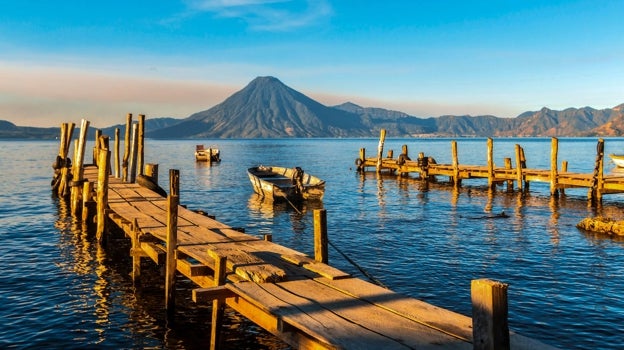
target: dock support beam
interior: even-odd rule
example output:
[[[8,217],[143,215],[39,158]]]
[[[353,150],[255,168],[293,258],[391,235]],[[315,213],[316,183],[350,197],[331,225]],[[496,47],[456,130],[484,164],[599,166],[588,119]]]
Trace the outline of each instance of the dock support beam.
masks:
[[[166,275],[165,286],[166,302],[167,320],[173,321],[175,310],[175,278],[177,267],[177,259],[176,255],[177,245],[177,226],[178,216],[179,194],[179,170],[174,169],[170,169],[170,193],[167,199],[168,206],[167,227],[167,239],[166,246],[167,250],[166,263]]]
[[[326,209],[314,209],[314,244],[315,260],[319,262],[327,264],[328,262],[328,245],[327,228]]]
[[[508,320],[507,284],[487,279],[478,279],[471,282],[472,313],[473,323],[473,349],[478,350],[506,350],[510,349],[510,342]]]

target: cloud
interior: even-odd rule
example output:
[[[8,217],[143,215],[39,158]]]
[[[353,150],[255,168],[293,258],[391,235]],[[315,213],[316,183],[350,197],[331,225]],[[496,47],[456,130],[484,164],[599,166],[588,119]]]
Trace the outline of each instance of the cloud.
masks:
[[[208,12],[223,18],[239,18],[246,22],[252,30],[277,32],[291,30],[315,25],[316,23],[332,14],[332,8],[326,0],[213,0],[189,0],[187,3],[190,11],[198,13]]]

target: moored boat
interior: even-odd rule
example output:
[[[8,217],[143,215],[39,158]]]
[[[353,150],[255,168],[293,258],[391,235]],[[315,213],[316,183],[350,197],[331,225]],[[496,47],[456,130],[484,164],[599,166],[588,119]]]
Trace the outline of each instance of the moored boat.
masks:
[[[248,168],[248,175],[254,191],[265,198],[277,201],[282,200],[294,201],[311,200],[322,200],[325,188],[325,181],[319,178],[306,173],[299,167],[290,168],[271,166],[260,166]]]
[[[220,151],[219,149],[215,147],[211,147],[207,149],[202,145],[196,145],[195,157],[196,161],[221,162],[220,161]]]
[[[609,154],[609,156],[615,165],[618,167],[624,168],[624,155]]]

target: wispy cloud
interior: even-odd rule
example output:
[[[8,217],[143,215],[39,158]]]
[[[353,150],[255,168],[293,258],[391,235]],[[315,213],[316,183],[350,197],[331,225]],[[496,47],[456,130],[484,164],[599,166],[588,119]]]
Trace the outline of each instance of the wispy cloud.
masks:
[[[314,25],[333,13],[331,5],[325,0],[187,0],[188,10],[195,13],[211,13],[218,17],[227,18],[239,18],[246,22],[252,30],[263,31],[287,31]]]

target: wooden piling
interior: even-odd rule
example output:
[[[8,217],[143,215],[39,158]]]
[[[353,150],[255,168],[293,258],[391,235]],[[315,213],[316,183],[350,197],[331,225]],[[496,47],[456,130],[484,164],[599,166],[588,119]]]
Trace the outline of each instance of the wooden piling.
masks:
[[[453,182],[455,187],[459,187],[461,183],[461,180],[459,174],[459,167],[458,154],[457,141],[453,140],[451,143],[452,162],[453,172]]]
[[[473,324],[473,349],[478,350],[503,350],[510,349],[510,340],[508,322],[508,310],[507,293],[508,285],[503,283],[486,279],[479,279],[471,281],[472,316]]]
[[[491,138],[487,138],[487,156],[488,178],[488,187],[493,189],[494,185],[494,171],[493,150],[493,139]]]
[[[92,164],[97,164],[99,159],[98,146],[99,140],[102,135],[102,131],[100,129],[96,129],[95,131],[95,135],[93,153],[93,159]]]
[[[519,144],[515,144],[516,166],[516,181],[518,190],[521,191],[523,190],[523,171],[521,152],[521,147]]]
[[[87,133],[90,123],[90,122],[82,118],[79,138],[77,141],[74,156],[74,160],[72,174],[73,184],[71,190],[71,205],[72,215],[77,216],[82,209],[82,195],[83,191],[82,182],[84,175],[84,167],[83,167],[86,144]]]
[[[97,207],[97,203],[93,200],[93,195],[94,183],[89,181],[83,182],[82,203],[82,221],[92,225]]]
[[[124,142],[124,153],[122,163],[122,181],[127,183],[128,179],[128,162],[130,154],[130,139],[132,124],[132,113],[128,113],[126,119],[125,137]]]
[[[166,304],[167,318],[172,322],[175,311],[175,277],[177,266],[176,256],[177,244],[177,226],[178,216],[179,194],[179,170],[174,169],[170,169],[169,173],[170,189],[170,193],[167,199],[168,214],[167,219],[167,239],[166,246],[167,250],[166,263],[166,277],[165,284]]]
[[[158,185],[159,174],[158,169],[158,164],[151,163],[147,163],[144,167],[144,175],[149,178],[154,184]]]
[[[382,167],[383,149],[386,135],[386,131],[385,129],[381,129],[380,133],[380,137],[378,146],[377,161],[377,162],[376,170],[378,174],[380,172]]]
[[[129,175],[128,182],[134,183],[136,179],[137,164],[138,146],[138,125],[133,123],[132,128],[132,139],[130,159],[129,168]]]
[[[511,158],[507,157],[505,158],[504,159],[505,169],[507,169],[511,170],[512,168],[512,163]],[[506,188],[507,192],[513,192],[513,180],[507,180],[506,184]]]
[[[366,153],[365,148],[360,148],[359,153],[359,157],[356,161],[357,170],[359,171],[363,171],[364,169],[364,163],[366,159]]]
[[[138,139],[137,146],[138,144],[137,157],[137,172],[142,175],[144,170],[144,143],[145,121],[145,115],[139,113],[138,124]]]
[[[214,298],[212,305],[211,337],[210,348],[212,350],[220,349],[221,341],[220,329],[223,321],[225,301],[220,298]],[[210,257],[214,259],[214,287],[225,285],[226,274],[227,258],[209,250],[208,253]]]
[[[100,136],[99,143],[103,147],[98,150],[98,159],[97,163],[98,169],[97,205],[97,229],[96,233],[97,241],[101,243],[106,227],[106,211],[108,204],[108,186],[110,162],[110,152],[108,149],[108,136]]]
[[[131,242],[132,246],[131,253],[133,262],[132,276],[133,283],[139,282],[139,278],[141,273],[141,261],[140,234],[140,229],[138,226],[138,222],[137,218],[134,218],[132,226],[132,231]]]
[[[61,165],[58,176],[59,176],[60,180],[57,191],[58,196],[63,197],[68,196],[70,192],[69,185],[69,178],[70,170],[69,165],[71,161],[67,157],[70,149],[73,132],[75,125],[74,123],[63,123],[61,127],[61,139],[59,147],[59,156],[61,160]]]
[[[598,140],[597,147],[597,152],[591,186],[588,191],[589,205],[593,207],[601,204],[602,196],[602,191],[604,184],[603,162],[604,156],[604,141],[602,138]]]
[[[551,137],[551,160],[550,183],[550,193],[552,197],[558,195],[557,187],[558,183],[557,184],[558,168],[557,170],[558,162],[558,139],[555,137]]]
[[[326,209],[314,209],[314,244],[315,260],[327,264],[328,262],[328,243],[327,230]]]
[[[114,174],[115,178],[120,178],[121,175],[120,170],[120,130],[119,128],[115,128],[115,133],[114,154]]]
[[[562,173],[566,173],[568,170],[568,161],[564,161],[566,160],[562,161],[561,170]],[[563,187],[559,189],[561,195],[563,195],[565,194],[565,190]]]

